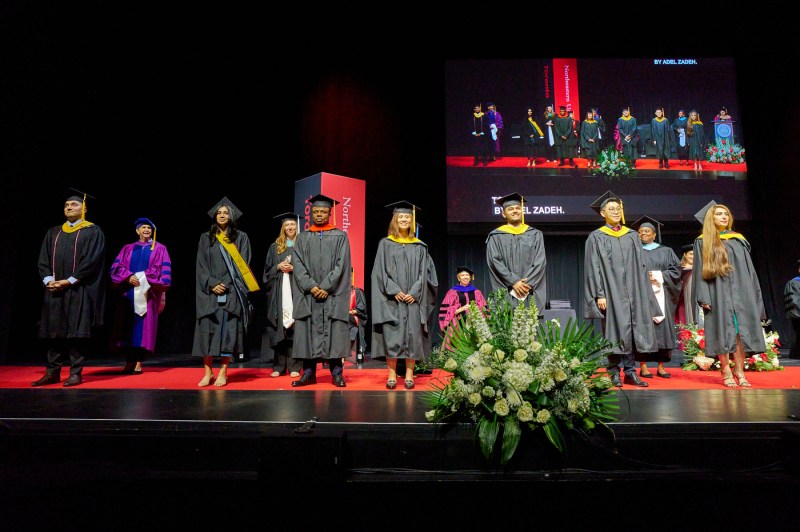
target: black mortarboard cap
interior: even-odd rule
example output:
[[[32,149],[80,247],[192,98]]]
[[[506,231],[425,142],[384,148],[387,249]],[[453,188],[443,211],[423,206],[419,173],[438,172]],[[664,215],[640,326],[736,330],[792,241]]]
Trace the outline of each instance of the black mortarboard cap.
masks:
[[[702,225],[704,224],[704,221],[707,211],[711,208],[718,204],[714,200],[710,200],[705,206],[703,206],[700,210],[696,212],[694,216],[697,221]]]
[[[275,219],[279,219],[281,224],[288,220],[292,220],[298,222],[300,217],[297,213],[291,212],[286,212],[272,217]]]
[[[661,228],[664,224],[650,217],[645,215],[636,220],[632,225],[637,230],[642,227],[649,227],[656,232],[659,244],[661,241]]]
[[[519,204],[521,205],[525,200],[524,196],[516,192],[497,198],[495,201],[496,204],[502,207],[503,211],[507,206]]]
[[[405,213],[412,214],[416,210],[423,210],[412,203],[405,200],[401,200],[387,205],[384,207],[393,209],[393,213]]]
[[[490,101],[486,103],[487,108],[491,106],[492,106],[496,105],[492,102]]]
[[[470,275],[474,275],[474,271],[469,268],[470,267],[464,266],[460,266],[456,268],[456,273],[457,275],[461,273],[462,272],[466,272],[470,274]]]
[[[621,198],[611,191],[609,190],[595,200],[590,206],[593,210],[599,214],[603,209],[605,205],[609,200],[613,199],[621,201]]]
[[[558,106],[559,110],[563,110],[566,111],[567,109],[567,107],[562,105],[563,106]]]
[[[71,187],[65,190],[65,201],[75,200],[76,201],[84,202],[86,198],[95,199],[95,197],[87,193]]]
[[[611,200],[615,200],[619,202],[622,210],[621,217],[621,223],[624,224],[625,222],[624,210],[624,206],[621,198],[612,191],[609,190],[595,200],[590,206],[594,211],[600,214],[604,207],[607,202]]]
[[[684,253],[688,252],[693,250],[693,244],[686,244],[681,247],[681,251]]]
[[[623,106],[621,109],[621,111],[630,111],[630,107],[628,106]]]
[[[322,194],[318,194],[306,200],[306,202],[311,203],[312,207],[322,207],[333,208],[339,202],[329,197]]]
[[[223,204],[229,207],[230,216],[232,220],[237,221],[243,214],[241,210],[230,200],[225,196],[220,200],[207,212],[208,216],[212,218],[212,220],[216,220],[216,214],[219,209]]]
[[[87,193],[71,187],[65,191],[65,201],[79,201],[82,205],[81,219],[84,220],[86,219],[86,198],[95,199],[95,198]]]

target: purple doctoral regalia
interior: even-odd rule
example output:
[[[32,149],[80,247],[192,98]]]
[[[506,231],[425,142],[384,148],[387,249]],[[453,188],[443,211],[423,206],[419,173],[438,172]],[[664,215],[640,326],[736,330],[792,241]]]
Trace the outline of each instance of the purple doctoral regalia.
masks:
[[[151,251],[152,242],[143,243],[138,241],[124,246],[114,261],[110,270],[110,275],[114,288],[120,293],[121,299],[116,316],[112,343],[112,347],[141,347],[152,353],[155,347],[159,312],[163,310],[165,302],[165,293],[171,285],[171,262],[167,248],[157,241]],[[147,310],[143,317],[134,312],[134,288],[129,282],[130,277],[138,272],[144,272],[150,287],[146,294]]]

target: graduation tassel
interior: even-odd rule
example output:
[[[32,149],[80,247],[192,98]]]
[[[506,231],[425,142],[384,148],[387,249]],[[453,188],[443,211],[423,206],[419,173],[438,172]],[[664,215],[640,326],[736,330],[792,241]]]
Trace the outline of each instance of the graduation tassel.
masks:
[[[416,213],[416,208],[414,205],[412,208],[412,217],[413,233],[418,240],[419,235],[418,228],[416,222],[415,211]]]
[[[522,224],[525,224],[524,213],[525,215],[525,200],[523,196],[521,199],[522,217]]]
[[[156,228],[157,227],[153,226],[153,233],[151,241],[151,251],[155,249],[154,248],[156,241]]]
[[[81,220],[84,221],[85,221],[86,203],[86,199],[87,195],[85,192],[83,195],[82,209],[81,216]]]
[[[619,202],[620,204],[621,224],[624,225],[626,224],[625,220],[623,204],[622,200],[620,198]]]

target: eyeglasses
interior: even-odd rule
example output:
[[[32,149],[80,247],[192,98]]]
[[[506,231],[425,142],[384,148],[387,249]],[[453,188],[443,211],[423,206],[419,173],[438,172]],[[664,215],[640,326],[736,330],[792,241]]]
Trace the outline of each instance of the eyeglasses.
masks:
[[[621,208],[615,207],[617,208],[611,207],[610,207],[603,209],[607,212],[615,213],[616,212],[621,212],[622,210]]]

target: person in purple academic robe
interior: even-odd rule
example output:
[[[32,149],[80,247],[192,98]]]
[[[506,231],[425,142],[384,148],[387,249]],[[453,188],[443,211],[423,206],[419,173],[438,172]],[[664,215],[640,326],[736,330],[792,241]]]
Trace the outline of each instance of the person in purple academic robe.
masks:
[[[156,241],[156,226],[149,218],[139,218],[135,223],[138,240],[123,247],[112,264],[110,271],[112,285],[120,296],[112,336],[112,349],[126,354],[127,360],[122,373],[138,375],[142,373],[142,363],[146,354],[154,351],[156,342],[159,314],[164,310],[166,292],[171,285],[171,260],[166,247],[161,243]]]

